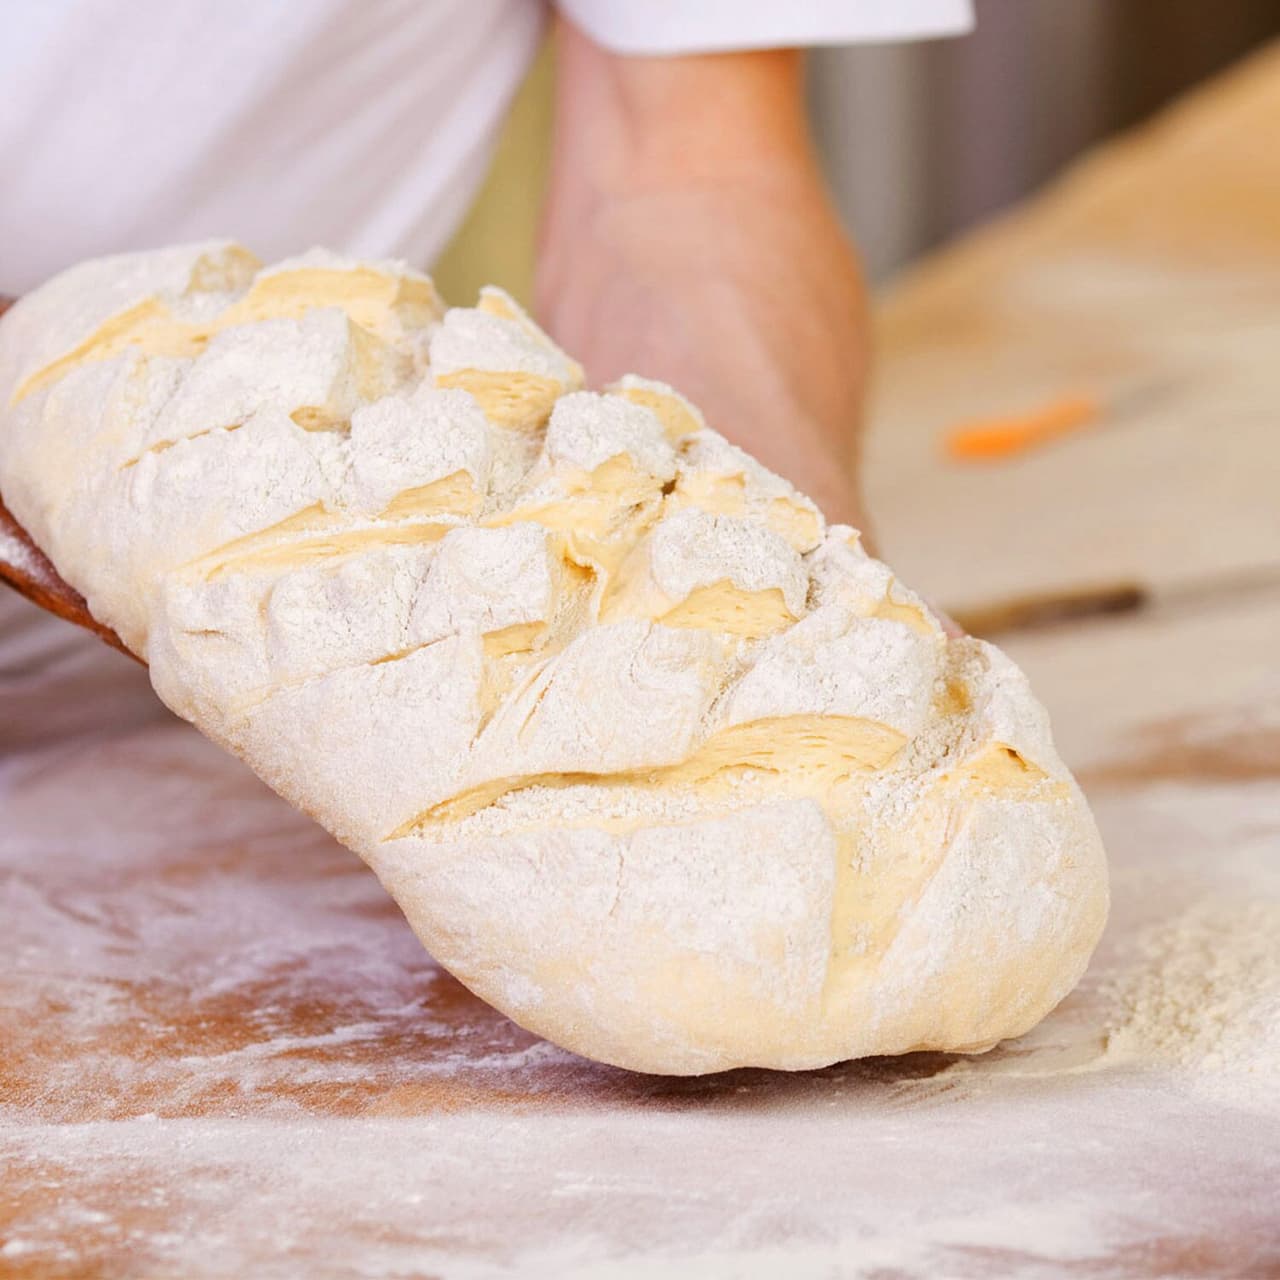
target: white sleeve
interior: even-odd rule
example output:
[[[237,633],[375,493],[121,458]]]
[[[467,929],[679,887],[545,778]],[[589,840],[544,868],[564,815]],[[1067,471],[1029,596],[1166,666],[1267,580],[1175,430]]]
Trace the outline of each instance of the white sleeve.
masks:
[[[556,0],[557,6],[598,44],[620,54],[674,54],[916,39],[964,33],[973,27],[972,0]]]

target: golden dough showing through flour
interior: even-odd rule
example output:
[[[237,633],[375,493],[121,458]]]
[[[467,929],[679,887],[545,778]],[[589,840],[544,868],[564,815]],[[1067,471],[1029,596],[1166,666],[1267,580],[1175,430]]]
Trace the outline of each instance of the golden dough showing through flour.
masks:
[[[318,250],[266,269],[238,245],[210,243],[87,263],[51,281],[0,321],[0,482],[10,506],[97,615],[147,661],[161,697],[370,862],[431,952],[481,995],[542,1035],[588,1055],[642,1070],[694,1073],[747,1064],[800,1069],[863,1054],[930,1048],[974,1051],[1033,1026],[1079,978],[1106,916],[1106,870],[1096,830],[1021,673],[991,645],[947,637],[926,604],[789,484],[724,439],[672,388],[631,374],[602,393],[583,391],[583,371],[501,290],[485,289],[476,307],[444,308],[428,278],[399,263],[360,263]]]

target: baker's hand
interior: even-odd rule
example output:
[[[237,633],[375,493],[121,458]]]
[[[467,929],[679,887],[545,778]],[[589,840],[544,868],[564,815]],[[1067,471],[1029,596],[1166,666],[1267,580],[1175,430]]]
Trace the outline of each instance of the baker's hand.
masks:
[[[832,210],[808,140],[798,54],[781,52],[676,58],[621,58],[606,54],[565,21],[561,25],[555,159],[540,256],[538,295],[540,315],[558,341],[584,361],[591,382],[600,385],[628,370],[670,382],[701,407],[712,425],[814,498],[830,518],[865,527],[857,477],[857,447],[867,362],[864,293],[853,252]]]

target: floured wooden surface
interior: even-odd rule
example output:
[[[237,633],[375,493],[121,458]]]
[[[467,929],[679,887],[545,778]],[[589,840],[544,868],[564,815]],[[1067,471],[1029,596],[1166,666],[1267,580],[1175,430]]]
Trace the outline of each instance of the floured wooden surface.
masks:
[[[1280,1262],[1270,1191],[1280,1174],[1278,921],[1280,917],[1280,821],[1275,764],[1234,778],[1207,759],[1204,777],[1152,763],[1144,734],[1160,731],[1161,715],[1133,716],[1078,760],[1099,762],[1094,799],[1114,863],[1115,909],[1106,941],[1082,989],[1031,1036],[977,1060],[928,1055],[863,1062],[793,1077],[750,1071],[687,1081],[638,1076],[582,1062],[519,1031],[430,964],[368,871],[190,729],[150,714],[145,678],[123,658],[90,649],[133,727],[22,749],[23,726],[5,715],[3,871],[3,1101],[0,1256],[6,1274],[360,1275],[644,1275],[655,1260],[688,1262],[692,1274],[768,1276],[782,1263],[812,1274],[1002,1274],[1015,1264],[1049,1275],[1260,1275]],[[1202,1003],[1188,975],[1151,994],[1164,957],[1184,934],[1203,949],[1205,936],[1255,1015],[1272,1018],[1245,1053],[1219,1017],[1222,989]],[[1074,733],[1072,656],[1096,638],[1085,633],[1025,644],[1022,653]],[[1226,697],[1215,714],[1251,718],[1259,706]],[[1118,748],[1148,772],[1110,779]],[[1133,622],[1132,651],[1116,662],[1150,653]]]
[[[0,1044],[0,1274],[19,1276],[650,1276],[1167,1276],[1264,1277],[1280,1272],[1280,979],[1274,942],[1280,910],[1280,591],[1223,588],[1143,613],[1002,638],[1052,710],[1059,743],[1089,788],[1112,859],[1115,909],[1103,946],[1082,987],[1032,1035],[975,1060],[932,1055],[864,1061],[791,1077],[752,1072],[683,1080],[636,1076],[584,1063],[517,1030],[433,967],[368,872],[217,750],[163,715],[134,664],[16,600],[0,596]],[[883,543],[945,602],[982,602],[1090,562],[1082,528],[1102,524],[1117,563],[1177,582],[1179,555],[1219,584],[1241,567],[1280,563],[1280,535],[1262,520],[1243,520],[1236,485],[1280,471],[1280,435],[1240,433],[1234,472],[1213,471],[1189,433],[1170,427],[1167,463],[1128,496],[1200,511],[1197,538],[1146,524],[1100,478],[1090,522],[1081,519],[1072,440],[1020,464],[1061,468],[1031,507],[1043,529],[1010,517],[1020,489],[1002,469],[965,518],[992,524],[961,554],[968,527],[923,525],[929,505],[893,494],[924,448],[913,404],[942,425],[959,403],[949,369],[990,393],[1023,394],[1022,369],[1075,358],[1088,326],[1001,335],[985,356],[963,355],[969,303],[948,312],[949,282],[999,262],[1001,231],[954,255],[890,303],[880,422],[873,443]],[[1151,294],[1150,323],[1167,314],[1186,284],[1196,219],[1160,192],[1166,170],[1135,150],[1132,190],[1112,197],[1106,226],[1053,203],[1008,235],[1011,264],[1068,306],[1071,274],[1054,265],[1062,237],[1089,238],[1168,282]],[[1249,235],[1233,251],[1259,263],[1268,251],[1262,205],[1280,227],[1280,193],[1259,167],[1220,161],[1230,199],[1247,199]],[[1141,211],[1162,266],[1104,230],[1123,224],[1121,195]],[[1233,116],[1225,138],[1249,156],[1262,135]],[[1089,439],[1089,448],[1129,448],[1117,427]],[[1245,346],[1264,315],[1237,328]],[[938,470],[937,493],[962,481]],[[1268,396],[1280,404],[1280,365]]]

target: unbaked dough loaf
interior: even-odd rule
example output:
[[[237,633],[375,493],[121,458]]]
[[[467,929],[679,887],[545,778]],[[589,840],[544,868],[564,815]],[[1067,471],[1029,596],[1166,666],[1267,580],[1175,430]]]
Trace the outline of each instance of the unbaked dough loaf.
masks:
[[[591,1057],[646,1071],[697,1073],[746,1064],[793,1069],[917,1049],[977,1051],[1031,1028],[1078,980],[1104,923],[1107,897],[1103,852],[1084,800],[1051,745],[1046,718],[1018,669],[987,643],[947,638],[927,606],[789,485],[724,440],[670,387],[630,376],[601,395],[582,389],[582,373],[503,292],[486,289],[475,308],[443,309],[428,278],[398,263],[360,263],[317,251],[266,269],[235,244],[212,243],[88,262],[49,282],[0,321],[0,491],[61,573],[149,666],[160,696],[369,862],[434,955],[472,989],[528,1028]]]

